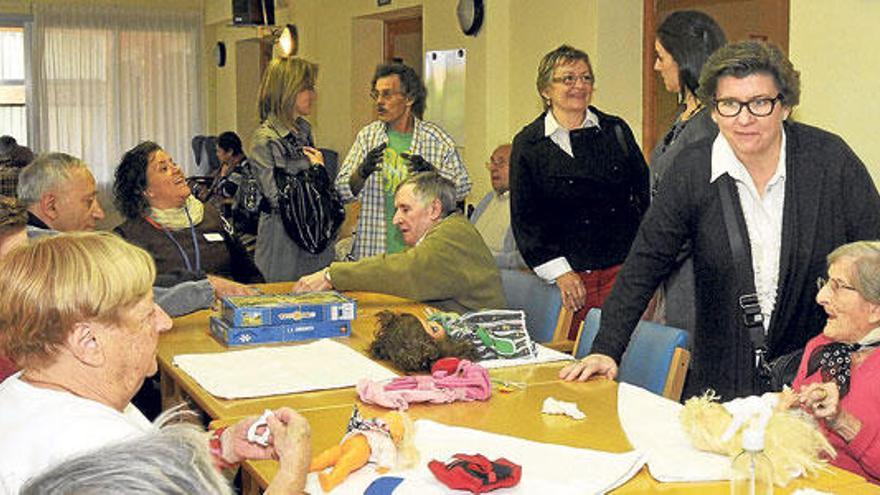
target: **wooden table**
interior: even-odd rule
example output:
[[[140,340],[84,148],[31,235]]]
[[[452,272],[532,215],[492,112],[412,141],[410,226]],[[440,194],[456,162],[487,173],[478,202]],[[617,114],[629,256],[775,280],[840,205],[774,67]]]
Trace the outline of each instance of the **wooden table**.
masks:
[[[223,399],[212,396],[188,375],[172,364],[174,356],[181,354],[221,352],[246,348],[229,348],[215,340],[209,333],[208,326],[209,309],[175,319],[171,330],[160,335],[157,354],[164,409],[187,399],[213,419],[259,414],[266,408],[274,409],[283,406],[301,409],[351,404],[358,398],[353,387],[339,389],[248,399]],[[376,314],[385,309],[414,312],[422,311],[422,305],[409,300],[382,294],[359,292],[346,293],[357,301],[357,318],[352,324],[352,337],[335,339],[362,353],[366,353],[376,327]],[[560,363],[547,364],[490,370],[492,379],[532,383],[556,381]],[[280,292],[290,290],[291,283],[280,283],[261,286],[267,292]],[[296,342],[276,345],[298,345]]]
[[[489,370],[493,379],[526,383],[526,388],[507,394],[495,392],[489,401],[441,405],[414,405],[409,412],[414,419],[429,419],[446,424],[466,427],[550,443],[613,452],[625,452],[632,449],[619,424],[617,413],[617,385],[613,381],[599,380],[582,383],[561,382],[556,377],[563,364],[558,362]],[[353,387],[341,389],[249,399],[227,400],[211,396],[186,374],[170,363],[176,354],[222,352],[229,349],[212,338],[208,331],[208,310],[175,319],[173,329],[160,335],[158,359],[162,379],[163,403],[173,403],[186,396],[212,418],[227,423],[244,416],[258,414],[267,408],[292,407],[304,415],[311,424],[313,453],[322,450],[338,442],[347,422],[353,404],[358,403],[365,417],[381,414],[384,410],[359,403]],[[347,295],[356,298],[358,316],[352,326],[352,337],[339,340],[361,352],[365,352],[375,329],[377,313],[385,308],[400,311],[421,311],[421,305],[393,296],[354,292]],[[659,483],[643,468],[634,478],[613,492],[623,494],[664,493],[669,494],[727,494],[727,483]],[[880,494],[880,489],[854,474],[832,468],[815,479],[795,481],[776,493],[787,494],[800,487],[811,487],[824,491],[852,494]],[[277,472],[277,461],[256,461],[243,463],[243,493],[257,494]],[[539,414],[541,404],[547,396],[577,402],[588,418],[582,421]],[[264,285],[265,292],[289,291],[291,283]]]
[[[449,425],[461,426],[543,442],[619,453],[633,450],[619,423],[617,413],[617,383],[605,380],[597,380],[584,383],[552,382],[530,384],[525,389],[507,394],[494,393],[489,401],[441,405],[415,405],[408,412],[413,419],[429,419]],[[351,404],[309,409],[299,411],[309,420],[312,430],[312,452],[318,452],[339,442],[351,412]],[[660,483],[652,478],[645,466],[634,478],[611,493],[618,494],[728,494],[728,482],[700,483]],[[867,482],[857,475],[831,467],[829,471],[811,479],[797,479],[784,489],[776,489],[775,493],[788,494],[799,488],[811,487],[823,491],[841,494],[880,494],[880,488]],[[274,461],[248,461],[243,464],[243,494],[258,494],[277,473],[278,463]],[[587,417],[580,422],[565,417],[540,415],[542,402],[549,396],[577,403]],[[366,417],[379,415],[387,410],[359,403],[360,412]]]

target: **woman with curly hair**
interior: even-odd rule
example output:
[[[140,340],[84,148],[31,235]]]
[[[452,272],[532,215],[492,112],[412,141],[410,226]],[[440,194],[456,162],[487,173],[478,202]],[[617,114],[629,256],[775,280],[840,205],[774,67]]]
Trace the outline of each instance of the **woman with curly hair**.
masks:
[[[130,242],[148,251],[155,259],[157,270],[156,285],[165,287],[207,276],[216,290],[223,295],[252,293],[250,289],[226,279],[230,277],[245,283],[261,281],[256,270],[248,266],[248,259],[245,255],[235,256],[239,251],[224,227],[218,211],[212,205],[203,203],[193,196],[182,172],[167,152],[154,142],[145,141],[126,152],[115,172],[114,203],[127,220],[116,228],[115,232]]]

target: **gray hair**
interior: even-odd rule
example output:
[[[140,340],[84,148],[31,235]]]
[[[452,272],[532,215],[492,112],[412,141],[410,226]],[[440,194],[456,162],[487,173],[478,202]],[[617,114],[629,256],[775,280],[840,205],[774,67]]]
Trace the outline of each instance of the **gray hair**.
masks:
[[[851,260],[854,270],[850,273],[852,286],[867,300],[874,303],[880,304],[880,241],[858,241],[839,246],[827,256],[828,267],[844,258]]]
[[[49,493],[57,495],[95,495],[107,493],[159,495],[164,494],[209,494],[232,495],[233,491],[224,477],[212,464],[205,432],[195,425],[176,420],[182,414],[179,409],[172,409],[159,416],[154,424],[154,429],[145,436],[104,447],[64,461],[29,481],[21,491],[20,495],[36,495]]]
[[[413,185],[413,192],[417,199],[424,205],[431,202],[435,199],[439,200],[442,208],[441,217],[445,217],[452,213],[456,210],[455,187],[451,180],[444,177],[435,171],[417,173],[409,176],[400,183],[395,190],[395,195],[404,185]]]
[[[18,180],[17,193],[19,201],[26,207],[38,202],[43,195],[57,188],[70,179],[75,170],[83,169],[88,171],[86,164],[80,159],[70,155],[56,152],[40,155],[28,165],[21,170]]]
[[[551,85],[553,72],[557,66],[566,65],[581,61],[585,62],[589,69],[590,74],[595,82],[595,75],[588,54],[581,50],[573,47],[569,45],[563,44],[545,55],[539,63],[536,81],[536,86],[540,98],[541,98],[544,110],[550,109],[551,105],[549,99],[544,97],[543,92]]]

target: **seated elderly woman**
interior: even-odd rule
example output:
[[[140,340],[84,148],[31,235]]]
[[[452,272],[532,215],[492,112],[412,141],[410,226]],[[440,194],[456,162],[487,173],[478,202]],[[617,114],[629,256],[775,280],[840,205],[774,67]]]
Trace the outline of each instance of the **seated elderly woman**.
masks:
[[[838,452],[831,464],[856,473],[875,483],[880,483],[880,362],[880,352],[876,352],[880,342],[880,241],[862,241],[843,245],[828,255],[828,278],[819,278],[818,283],[820,289],[816,299],[828,316],[822,333],[808,341],[793,387],[799,394],[799,404],[817,419],[822,432]]]
[[[235,493],[228,481],[214,465],[202,429],[194,425],[176,421],[177,414],[170,415],[165,414],[157,420],[156,425],[144,437],[108,445],[94,451],[66,460],[29,481],[21,491],[20,495],[107,493],[149,495],[161,495],[173,493],[231,495]],[[304,486],[306,472],[300,465],[310,458],[310,445],[289,434],[281,419],[270,418],[268,426],[274,439],[273,443],[280,462],[278,473],[264,493],[268,495],[300,493]],[[278,413],[290,419],[289,423],[309,427],[305,419],[289,409],[281,408]]]
[[[167,153],[157,143],[145,141],[126,152],[115,172],[114,203],[127,220],[114,230],[122,237],[146,250],[154,257],[158,274],[157,285],[166,287],[190,280],[202,279],[208,273],[210,278],[229,277],[244,283],[261,282],[262,278],[241,247],[229,236],[215,207],[201,202],[192,195],[181,170]],[[216,287],[215,279],[211,283]]]
[[[146,378],[157,372],[156,353],[159,333],[171,328],[171,320],[153,301],[152,288],[156,270],[149,253],[105,232],[66,234],[40,238],[32,244],[13,250],[0,263],[0,350],[23,369],[0,384],[0,467],[0,493],[16,493],[26,480],[51,465],[69,457],[118,441],[142,437],[152,426],[130,402]],[[256,418],[247,418],[228,428],[214,431],[210,443],[218,465],[232,464],[244,458],[270,458],[277,453],[271,443],[264,447],[247,442],[247,431]],[[286,420],[279,410],[278,419]]]
[[[20,205],[15,199],[4,196],[0,196],[0,260],[10,251],[14,248],[27,242],[26,228],[27,216],[25,208]],[[0,351],[0,382],[13,373],[16,369],[15,365]]]

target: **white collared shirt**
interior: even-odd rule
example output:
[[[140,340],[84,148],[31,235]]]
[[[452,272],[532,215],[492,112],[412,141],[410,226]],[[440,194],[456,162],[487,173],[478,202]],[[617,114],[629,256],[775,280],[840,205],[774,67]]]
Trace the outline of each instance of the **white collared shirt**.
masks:
[[[508,190],[502,193],[494,193],[479,218],[475,221],[474,226],[481,235],[487,246],[493,254],[504,252],[504,241],[510,226],[510,195]]]
[[[560,149],[573,158],[574,157],[570,139],[570,130],[561,125],[554,117],[552,111],[547,110],[544,121],[544,135],[550,138]],[[568,272],[573,271],[569,263],[565,257],[557,257],[534,268],[534,273],[547,282],[551,283],[560,276]],[[585,113],[585,118],[578,128],[582,128],[599,127],[599,120],[597,115],[588,108]]]
[[[552,140],[560,149],[573,158],[574,157],[570,139],[570,130],[558,123],[553,114],[552,111],[548,110],[544,120],[544,135]],[[598,127],[599,123],[598,116],[588,108],[585,113],[585,117],[583,121],[577,128],[579,129],[583,128]]]
[[[735,155],[727,140],[719,133],[712,146],[710,184],[724,174],[730,175],[736,183],[741,206],[747,228],[752,257],[752,265],[755,286],[762,314],[765,331],[769,328],[771,316],[776,302],[778,288],[786,172],[785,160],[786,156],[786,137],[783,129],[779,157],[775,172],[768,182],[763,197],[759,195],[755,184],[745,166]]]

